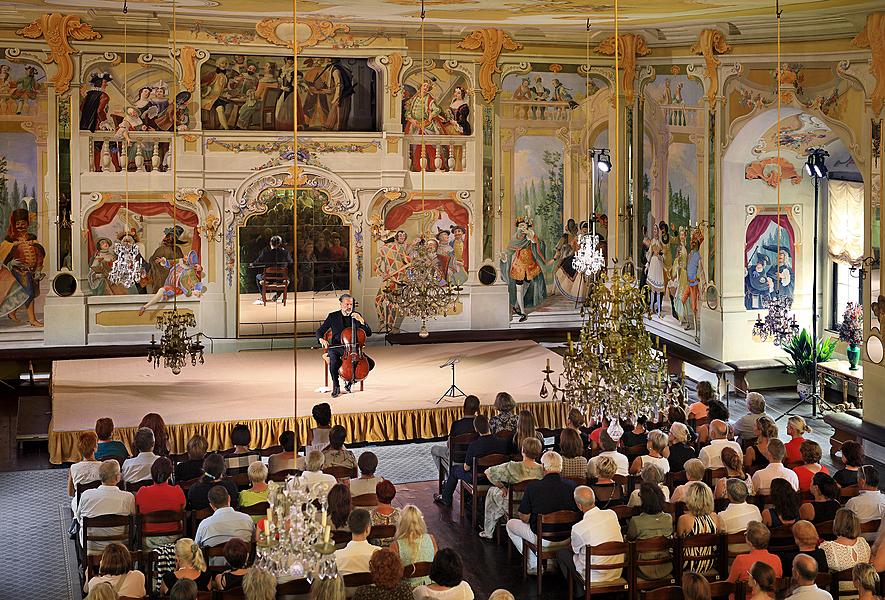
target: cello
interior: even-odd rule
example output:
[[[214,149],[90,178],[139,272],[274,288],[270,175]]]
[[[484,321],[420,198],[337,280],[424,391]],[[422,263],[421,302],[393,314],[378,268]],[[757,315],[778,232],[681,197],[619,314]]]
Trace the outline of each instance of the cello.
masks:
[[[367,378],[370,370],[369,360],[364,351],[366,340],[366,333],[358,324],[357,320],[351,315],[352,326],[342,331],[340,338],[344,351],[342,358],[342,364],[339,370],[339,377],[352,385],[357,382],[361,382]]]

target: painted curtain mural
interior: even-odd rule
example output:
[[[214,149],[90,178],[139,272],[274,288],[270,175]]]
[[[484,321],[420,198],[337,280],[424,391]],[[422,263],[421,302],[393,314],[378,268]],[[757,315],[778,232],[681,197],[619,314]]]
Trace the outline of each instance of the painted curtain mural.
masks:
[[[776,294],[793,300],[795,285],[795,273],[793,263],[795,252],[795,235],[793,225],[786,215],[767,214],[754,217],[747,227],[745,246],[745,308],[750,309],[759,309],[764,308],[763,304]]]
[[[292,56],[213,55],[201,68],[201,118],[203,128],[209,130],[237,130],[292,131],[296,96],[299,103],[297,110],[298,128],[302,131],[375,131],[377,107],[376,74],[366,59],[331,57],[299,58],[297,74]],[[293,93],[297,85],[298,94]]]

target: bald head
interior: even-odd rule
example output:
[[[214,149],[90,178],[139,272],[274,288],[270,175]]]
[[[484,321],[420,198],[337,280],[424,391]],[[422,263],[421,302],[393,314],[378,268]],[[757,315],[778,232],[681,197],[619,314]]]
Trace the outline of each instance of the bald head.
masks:
[[[727,424],[723,421],[718,419],[711,422],[710,427],[711,437],[714,439],[726,439],[728,432],[728,428]]]
[[[799,554],[794,559],[792,564],[793,570],[793,578],[796,584],[802,586],[814,584],[816,578],[818,574],[818,565],[816,560],[812,557],[806,554]]]
[[[586,512],[595,506],[595,496],[593,490],[587,486],[578,486],[574,492],[574,499],[577,505],[582,512]]]

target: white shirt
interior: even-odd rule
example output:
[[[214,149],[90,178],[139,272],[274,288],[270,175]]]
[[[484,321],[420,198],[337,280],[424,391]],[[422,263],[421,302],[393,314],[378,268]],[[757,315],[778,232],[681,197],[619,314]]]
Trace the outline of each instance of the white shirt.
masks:
[[[586,546],[595,546],[608,542],[623,542],[621,528],[616,513],[611,510],[604,510],[595,506],[584,514],[582,520],[574,525],[571,532],[571,541],[576,569],[580,573],[585,573]],[[621,577],[623,569],[591,570],[591,582],[600,582],[613,581]],[[623,554],[614,556],[592,557],[592,565],[616,564],[624,560]]]
[[[779,478],[787,480],[797,492],[799,489],[798,477],[792,469],[785,468],[782,463],[770,463],[768,466],[758,471],[753,475],[752,480],[754,488],[757,494],[766,495],[770,494],[771,482],[775,479]]]
[[[77,500],[76,493],[76,489],[77,485],[84,484],[96,481],[100,479],[99,474],[100,461],[84,461],[86,460],[71,464],[70,471],[71,479],[73,483],[75,493],[71,500],[71,508],[72,512],[76,513],[76,504]]]
[[[861,523],[864,523],[880,519],[885,515],[885,494],[877,490],[876,491],[860,490],[857,496],[848,500],[845,506],[850,510],[854,511]]]
[[[762,522],[761,512],[757,505],[745,503],[731,503],[722,511],[718,514],[723,532],[729,534],[745,531],[749,522],[754,521]]]
[[[609,451],[605,452],[602,452],[588,461],[587,473],[589,478],[593,478],[597,477],[595,464],[601,456],[607,456],[613,459],[617,467],[616,474],[621,475],[625,477],[629,476],[629,461],[626,455],[623,454],[616,451]]]
[[[378,546],[372,545],[367,540],[359,541],[352,540],[342,549],[335,551],[335,558],[339,573],[343,575],[355,573],[365,573],[369,572],[369,562],[374,552],[382,549]]]
[[[832,600],[832,595],[827,591],[821,589],[815,584],[812,585],[797,587],[791,595],[787,597],[791,600]]]
[[[633,507],[640,507],[642,502],[639,489],[634,489],[631,494],[628,500],[628,506]],[[664,502],[670,502],[671,500],[669,489],[665,484],[661,483],[662,484],[658,484],[664,496]]]
[[[132,493],[123,491],[112,485],[102,485],[97,488],[84,491],[74,516],[82,524],[82,517],[94,517],[104,515],[131,515],[135,513],[135,499]],[[124,527],[109,527],[107,528],[91,528],[90,532],[100,535],[115,535],[124,531]],[[90,554],[94,551],[99,553],[112,542],[90,542],[89,547]],[[81,544],[83,532],[81,528]]]
[[[365,479],[356,478],[350,479],[349,486],[351,496],[355,496],[367,494],[375,494],[377,484],[381,482],[382,478],[377,477],[373,477]]]
[[[444,591],[431,590],[428,585],[423,585],[416,587],[413,591],[413,596],[415,600],[474,600],[474,594],[471,587],[466,581],[462,581],[459,585]]]
[[[224,507],[218,509],[209,517],[199,523],[194,540],[198,545],[210,547],[220,545],[233,538],[239,538],[247,542],[251,542],[254,530],[254,522],[250,516],[237,511],[230,507]]]
[[[151,467],[158,456],[152,452],[141,452],[134,457],[126,459],[123,464],[121,470],[122,479],[126,482],[133,483],[151,479]]]
[[[316,486],[323,484],[327,486],[326,493],[337,483],[337,479],[334,476],[326,474],[321,471],[304,471],[301,476],[302,481],[312,492]]]
[[[709,445],[703,447],[700,451],[699,458],[707,469],[715,469],[724,467],[721,457],[721,453],[724,448],[729,447],[735,450],[741,458],[743,454],[740,444],[736,442],[725,439],[712,439]]]

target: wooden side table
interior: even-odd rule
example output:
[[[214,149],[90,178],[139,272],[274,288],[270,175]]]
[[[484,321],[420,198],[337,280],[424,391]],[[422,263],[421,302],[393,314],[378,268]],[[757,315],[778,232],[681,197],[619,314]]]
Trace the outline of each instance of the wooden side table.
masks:
[[[843,403],[846,407],[850,406],[848,397],[849,391],[849,383],[855,383],[857,390],[857,399],[856,408],[863,409],[863,367],[859,366],[857,370],[850,370],[848,361],[844,360],[832,360],[817,364],[817,373],[820,392],[822,395],[825,388],[826,378],[829,376],[841,381],[843,390]]]

